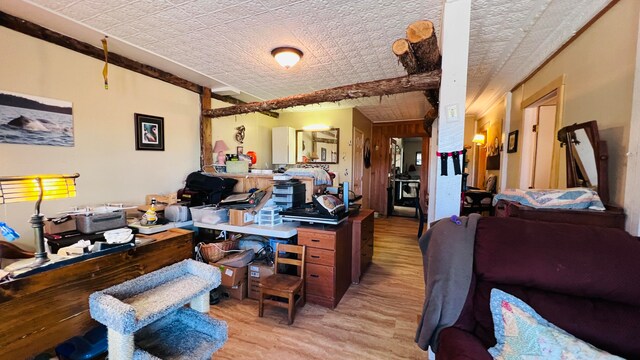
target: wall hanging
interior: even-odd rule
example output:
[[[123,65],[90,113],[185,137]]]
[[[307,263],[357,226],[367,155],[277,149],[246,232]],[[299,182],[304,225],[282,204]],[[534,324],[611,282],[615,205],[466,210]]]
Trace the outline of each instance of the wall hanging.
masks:
[[[508,138],[508,143],[507,152],[510,153],[515,153],[517,152],[518,140],[518,129],[514,131],[510,132]]]
[[[135,126],[136,150],[149,150],[164,151],[164,127],[163,125],[164,119],[160,117],[136,113],[134,116],[135,118]]]
[[[236,129],[235,140],[242,145],[245,137],[245,126],[243,125],[240,126],[235,128]]]
[[[61,146],[74,147],[74,132],[72,110],[72,103],[67,101],[59,100],[4,91],[0,90],[0,143]]]
[[[370,168],[371,164],[371,149],[370,140],[371,139],[367,138],[364,143],[364,150],[363,154],[364,160],[364,164],[365,168]]]

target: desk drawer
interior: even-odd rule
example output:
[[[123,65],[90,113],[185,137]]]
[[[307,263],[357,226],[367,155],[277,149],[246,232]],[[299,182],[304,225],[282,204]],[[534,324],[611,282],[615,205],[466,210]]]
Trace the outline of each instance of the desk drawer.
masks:
[[[307,264],[316,264],[329,266],[333,267],[335,264],[335,251],[329,250],[320,249],[312,247],[306,247],[306,255],[305,260]]]
[[[335,292],[334,277],[334,268],[328,266],[313,264],[307,264],[306,268],[305,283],[307,293],[313,295],[329,297],[333,297]]]
[[[305,245],[311,247],[329,250],[336,250],[336,237],[335,233],[327,233],[311,231],[307,231],[299,228],[298,231],[298,245]]]

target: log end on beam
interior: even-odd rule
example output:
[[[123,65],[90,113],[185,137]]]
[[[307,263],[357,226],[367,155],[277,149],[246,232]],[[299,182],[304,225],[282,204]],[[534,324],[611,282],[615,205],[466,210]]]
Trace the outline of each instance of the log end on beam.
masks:
[[[407,38],[410,43],[416,43],[429,38],[434,35],[434,26],[432,22],[428,20],[420,20],[412,23],[408,26],[406,30],[406,34]]]
[[[405,39],[398,39],[392,43],[392,49],[393,53],[397,56],[400,56],[410,51],[410,49],[409,42]]]

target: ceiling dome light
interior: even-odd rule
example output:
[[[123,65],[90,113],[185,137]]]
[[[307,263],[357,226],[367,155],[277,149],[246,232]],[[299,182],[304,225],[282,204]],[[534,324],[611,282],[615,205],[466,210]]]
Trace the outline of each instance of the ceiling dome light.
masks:
[[[303,56],[303,52],[298,49],[290,47],[279,47],[272,50],[271,53],[272,55],[279,64],[286,69],[293,67]]]

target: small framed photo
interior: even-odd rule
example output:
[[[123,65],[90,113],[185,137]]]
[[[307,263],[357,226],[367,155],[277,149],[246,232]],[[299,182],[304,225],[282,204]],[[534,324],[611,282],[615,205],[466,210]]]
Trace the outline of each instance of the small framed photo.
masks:
[[[513,153],[517,152],[518,140],[518,130],[516,130],[509,133],[508,140],[507,153]]]
[[[134,115],[135,123],[136,150],[147,150],[164,151],[165,146],[164,143],[164,128],[163,123],[164,119],[160,117],[136,113]]]
[[[243,155],[244,154],[243,150],[243,146],[237,146],[237,156]]]

